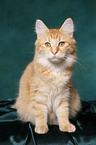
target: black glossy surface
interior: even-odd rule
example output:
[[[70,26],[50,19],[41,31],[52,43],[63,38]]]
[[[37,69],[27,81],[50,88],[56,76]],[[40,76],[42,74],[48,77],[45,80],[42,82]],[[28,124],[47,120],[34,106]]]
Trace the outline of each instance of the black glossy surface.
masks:
[[[7,99],[9,100],[1,101],[0,104],[0,145],[96,145],[96,101],[84,102],[82,102],[82,110],[74,120],[71,120],[71,121],[76,127],[76,132],[72,133],[63,132],[59,131],[59,130],[58,126],[49,126],[49,131],[47,134],[43,135],[36,134],[34,131],[34,128],[29,122],[25,123],[20,121],[17,114],[15,109],[10,108],[10,107],[14,102],[14,100],[12,99]]]

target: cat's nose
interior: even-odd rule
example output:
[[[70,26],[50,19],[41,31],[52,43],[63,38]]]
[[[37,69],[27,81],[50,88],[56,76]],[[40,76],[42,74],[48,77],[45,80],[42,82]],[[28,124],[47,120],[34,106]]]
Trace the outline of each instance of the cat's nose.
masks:
[[[56,52],[52,52],[55,56],[57,54],[57,50]]]
[[[55,49],[52,49],[52,52],[55,56],[58,52],[58,49],[57,48],[53,48]]]

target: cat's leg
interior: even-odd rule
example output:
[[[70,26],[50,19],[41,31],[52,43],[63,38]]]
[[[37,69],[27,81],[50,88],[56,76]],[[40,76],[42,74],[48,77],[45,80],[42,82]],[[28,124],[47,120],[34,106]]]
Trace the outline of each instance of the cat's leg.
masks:
[[[60,130],[64,132],[74,132],[76,129],[74,125],[69,122],[69,102],[67,101],[61,101],[61,102],[58,107],[56,111],[57,116]]]
[[[78,94],[78,93],[74,87],[75,86],[72,86],[71,91],[71,97],[69,103],[70,104],[69,107],[69,118],[74,118],[80,110],[81,109],[81,105],[80,98]]]
[[[44,133],[48,132],[47,118],[47,106],[46,105],[42,103],[36,102],[34,106],[33,105],[35,120],[35,132],[39,134],[46,134]]]

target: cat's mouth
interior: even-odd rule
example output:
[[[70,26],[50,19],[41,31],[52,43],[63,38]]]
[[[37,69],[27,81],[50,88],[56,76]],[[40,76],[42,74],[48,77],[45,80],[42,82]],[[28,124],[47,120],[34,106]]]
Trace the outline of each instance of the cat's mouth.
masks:
[[[64,58],[60,58],[53,56],[55,57],[49,58],[49,62],[50,61],[54,63],[58,63],[62,61],[63,59]]]

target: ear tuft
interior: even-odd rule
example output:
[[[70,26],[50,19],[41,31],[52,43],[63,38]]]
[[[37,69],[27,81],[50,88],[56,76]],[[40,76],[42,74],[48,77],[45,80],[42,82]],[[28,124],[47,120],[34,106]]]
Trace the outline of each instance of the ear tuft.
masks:
[[[39,38],[45,34],[48,30],[47,26],[40,20],[38,20],[40,19],[36,20],[36,26],[35,27],[37,35],[37,38]]]
[[[65,32],[72,37],[73,37],[74,27],[73,20],[71,18],[67,18],[69,19],[66,19],[62,26],[61,25],[60,31],[64,31]]]

